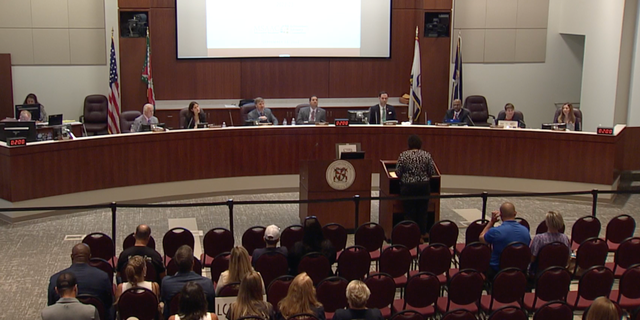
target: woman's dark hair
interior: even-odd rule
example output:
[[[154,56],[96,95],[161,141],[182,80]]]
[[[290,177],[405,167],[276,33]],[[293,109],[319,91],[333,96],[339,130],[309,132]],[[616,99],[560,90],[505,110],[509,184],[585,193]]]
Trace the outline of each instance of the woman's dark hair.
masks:
[[[27,104],[27,100],[30,98],[34,99],[36,105],[37,104],[39,103],[37,97],[34,93],[29,93],[26,97],[23,103],[23,104]]]
[[[184,286],[180,293],[179,311],[180,319],[189,320],[200,320],[207,312],[207,301],[203,289],[198,283],[191,281]]]
[[[320,251],[322,242],[324,241],[324,237],[321,225],[318,219],[314,216],[310,216],[305,219],[304,225],[304,229],[303,244],[310,247],[315,251]]]
[[[190,102],[190,103],[188,108],[189,112],[193,113],[193,109],[196,104],[200,105],[197,103],[199,102],[194,101]]]
[[[408,148],[411,149],[421,149],[422,143],[422,142],[421,138],[417,135],[410,135],[408,139]]]

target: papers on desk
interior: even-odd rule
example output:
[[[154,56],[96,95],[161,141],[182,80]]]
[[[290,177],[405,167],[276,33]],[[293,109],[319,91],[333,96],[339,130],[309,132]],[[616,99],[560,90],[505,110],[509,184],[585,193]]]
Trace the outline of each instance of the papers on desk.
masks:
[[[389,171],[389,175],[393,178],[398,178],[398,177],[395,171],[391,171],[390,173]]]

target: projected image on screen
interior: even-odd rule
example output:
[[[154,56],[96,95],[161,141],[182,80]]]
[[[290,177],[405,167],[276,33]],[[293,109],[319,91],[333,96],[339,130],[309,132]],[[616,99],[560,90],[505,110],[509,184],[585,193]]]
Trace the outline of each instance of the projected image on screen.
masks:
[[[238,0],[234,1],[210,0],[176,0],[177,18],[178,58],[188,58],[271,57],[389,57],[390,29],[390,0]]]

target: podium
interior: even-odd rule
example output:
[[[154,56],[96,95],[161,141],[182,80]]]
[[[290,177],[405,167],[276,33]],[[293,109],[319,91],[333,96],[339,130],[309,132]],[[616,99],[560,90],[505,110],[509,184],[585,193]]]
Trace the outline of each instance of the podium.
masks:
[[[368,159],[360,159],[358,160],[309,160],[300,162],[300,200],[313,200],[351,198],[356,195],[363,197],[371,197],[371,174],[372,162]],[[323,225],[330,223],[339,223],[348,230],[354,230],[361,224],[370,220],[371,200],[366,201],[360,201],[358,218],[356,224],[355,209],[355,203],[351,201],[331,202],[300,204],[299,215],[301,222],[308,216],[316,216]]]
[[[404,219],[403,203],[399,200],[381,200],[379,207],[379,224],[384,228],[386,238],[391,239],[391,231],[396,224]],[[399,178],[395,176],[395,172],[397,160],[380,160],[381,167],[380,174],[380,197],[400,197],[400,189],[401,183]],[[436,164],[435,167],[436,174],[430,178],[430,195],[440,195],[441,180],[440,173]],[[440,220],[440,198],[431,198],[429,204],[428,213],[435,215],[435,222]]]

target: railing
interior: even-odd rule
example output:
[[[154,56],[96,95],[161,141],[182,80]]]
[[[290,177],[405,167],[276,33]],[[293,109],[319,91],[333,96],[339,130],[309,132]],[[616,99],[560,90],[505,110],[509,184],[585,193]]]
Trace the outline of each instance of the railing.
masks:
[[[37,207],[13,208],[0,208],[0,212],[48,211],[60,211],[69,210],[78,211],[83,210],[104,209],[109,208],[111,211],[111,237],[114,242],[116,237],[117,208],[171,208],[194,207],[208,207],[227,206],[229,214],[230,231],[234,233],[234,206],[269,204],[300,204],[338,202],[348,202],[353,201],[355,205],[354,214],[355,227],[359,225],[358,216],[361,201],[373,200],[388,201],[422,199],[426,197],[400,197],[396,196],[388,197],[361,197],[359,194],[349,198],[314,200],[272,200],[250,201],[236,201],[229,199],[224,202],[197,203],[179,204],[120,204],[113,202],[106,204],[75,206]],[[490,198],[503,197],[539,197],[587,195],[592,195],[592,216],[596,216],[597,210],[598,196],[601,194],[640,194],[640,190],[618,190],[602,191],[595,189],[589,191],[556,192],[534,193],[491,193],[485,192],[474,194],[457,194],[430,196],[429,198],[449,199],[462,198],[482,198],[482,219],[485,219],[487,214],[487,203]]]

